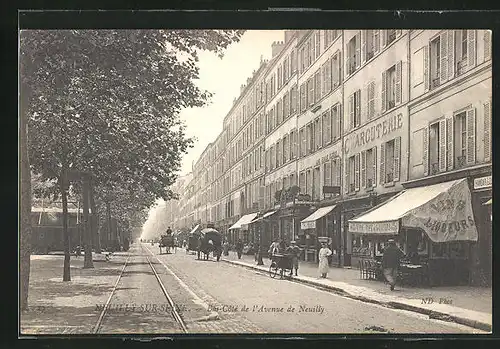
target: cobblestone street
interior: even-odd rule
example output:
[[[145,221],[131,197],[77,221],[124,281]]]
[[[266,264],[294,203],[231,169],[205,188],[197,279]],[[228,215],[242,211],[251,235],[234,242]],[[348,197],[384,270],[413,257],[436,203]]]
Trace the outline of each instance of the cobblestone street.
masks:
[[[102,322],[100,333],[156,333],[171,334],[180,333],[168,311],[167,302],[147,261],[148,257],[185,323],[188,333],[481,333],[481,331],[460,325],[431,319],[426,316],[402,310],[389,309],[378,305],[360,302],[302,284],[272,278],[260,272],[223,262],[197,260],[196,255],[186,253],[184,249],[177,249],[176,253],[158,255],[158,247],[145,244],[141,246],[137,243],[128,254],[114,256],[110,262],[96,263],[96,269],[81,269],[81,260],[72,260],[73,281],[66,283],[60,282],[60,266],[63,259],[59,256],[50,256],[34,259],[31,284],[30,311],[21,315],[22,334],[77,334],[92,333],[101,311],[96,306],[105,304],[113,291],[108,310]],[[122,277],[118,278],[128,256],[129,260]]]

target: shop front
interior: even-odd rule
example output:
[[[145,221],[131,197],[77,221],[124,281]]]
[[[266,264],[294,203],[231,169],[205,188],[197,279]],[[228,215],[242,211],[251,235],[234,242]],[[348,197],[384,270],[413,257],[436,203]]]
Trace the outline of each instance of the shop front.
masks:
[[[278,224],[276,218],[277,209],[260,214],[257,214],[248,224],[248,229],[254,232],[255,244],[258,245],[262,244],[262,250],[264,255],[266,255],[269,247],[273,241],[273,235],[277,240],[278,232]]]
[[[492,278],[492,248],[493,244],[492,239],[492,175],[472,177],[472,205],[479,236],[477,245],[476,272],[473,277],[473,284],[485,286],[490,286]]]
[[[333,205],[319,208],[301,221],[301,230],[306,237],[304,249],[304,261],[310,261],[317,262],[318,251],[320,247],[319,241],[322,237],[327,243],[337,261],[337,250],[334,246],[334,243],[336,235],[334,229],[336,223],[338,214],[336,209],[337,205]]]
[[[427,186],[406,189],[387,201],[375,207],[364,214],[349,221],[349,232],[360,237],[359,247],[365,251],[367,256],[377,261],[382,257],[385,245],[390,238],[394,239],[405,253],[402,263],[402,268],[406,268],[422,275],[421,280],[431,286],[440,285],[470,284],[471,257],[471,249],[478,239],[478,235],[472,207],[471,194],[467,179],[459,179]]]
[[[241,216],[238,221],[231,226],[227,229],[234,234],[234,242],[241,240],[244,244],[248,244],[252,240],[250,236],[249,227],[249,223],[256,217],[258,213],[253,213]]]

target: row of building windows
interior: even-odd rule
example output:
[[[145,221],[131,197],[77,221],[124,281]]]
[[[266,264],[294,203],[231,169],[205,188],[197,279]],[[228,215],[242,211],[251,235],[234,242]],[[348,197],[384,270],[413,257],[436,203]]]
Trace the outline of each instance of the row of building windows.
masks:
[[[243,156],[247,164],[233,178],[246,178],[243,173],[250,174],[264,165],[266,170],[278,168],[299,156],[306,156],[340,139],[342,132],[348,132],[382,113],[388,112],[403,102],[402,78],[403,62],[398,62],[381,73],[381,77],[364,83],[364,86],[346,96],[344,112],[339,102],[298,130],[291,130],[264,153],[264,162],[260,151],[256,156],[255,150]],[[242,146],[238,146],[239,141],[227,148],[235,157],[224,156],[221,165],[211,166],[201,183],[215,179],[213,175],[226,173],[246,150],[245,146],[251,147],[263,135],[267,134],[284,122],[297,110],[304,112],[334,90],[344,80],[402,34],[400,30],[363,30],[347,41],[344,61],[341,50],[335,51],[329,59],[300,86],[287,87],[288,91],[265,113],[257,113],[257,121],[252,115],[252,126],[247,125],[241,137]],[[435,122],[420,131],[421,155],[425,176],[475,163],[476,142],[475,137],[475,110],[456,113],[453,117]],[[429,40],[427,45],[422,45],[421,54],[426,90],[435,88],[475,66],[478,30],[445,30]],[[400,176],[400,143],[395,139],[375,148],[367,150],[344,160],[345,193],[397,181]],[[263,106],[283,87],[288,83],[296,69],[302,74],[311,67],[319,57],[335,40],[338,35],[330,31],[315,32],[298,47],[297,69],[293,68],[293,50],[288,58],[282,59],[282,65],[273,77],[265,82],[261,99],[259,88],[257,105],[263,101]],[[489,118],[485,115],[484,131],[486,138],[484,142],[485,160],[491,159],[491,132],[486,120],[491,124],[491,104],[484,110],[490,110]],[[491,33],[486,32],[482,48],[485,60],[491,59]],[[224,150],[222,142],[231,138],[221,136],[213,149]],[[263,190],[264,194],[259,190],[259,198],[263,195],[271,201],[271,194]],[[220,189],[217,201],[228,192]],[[412,145],[412,153],[418,153],[418,145]],[[342,77],[342,61],[345,65],[346,76]],[[310,182],[314,183],[313,179],[315,170],[311,170]],[[217,152],[211,151],[207,156],[209,160]],[[321,173],[328,178],[328,170],[322,169]],[[227,187],[225,178],[219,186]],[[343,115],[346,127],[341,128]],[[417,63],[418,50],[413,54]],[[286,181],[291,184],[291,177],[287,176]],[[253,203],[260,200],[246,198]],[[316,189],[310,194],[319,195]],[[228,187],[234,189],[235,184]]]

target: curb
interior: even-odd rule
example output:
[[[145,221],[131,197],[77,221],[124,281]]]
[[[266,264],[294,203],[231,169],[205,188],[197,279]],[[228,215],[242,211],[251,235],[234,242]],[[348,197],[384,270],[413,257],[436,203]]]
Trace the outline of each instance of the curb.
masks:
[[[428,315],[430,319],[437,319],[443,321],[456,323],[488,332],[492,332],[492,325],[487,323],[482,322],[466,318],[435,311],[411,305],[405,303],[392,301],[386,302],[362,296],[354,295],[347,292],[343,289],[333,286],[320,284],[312,281],[292,278],[288,281],[310,285],[323,290],[332,291],[337,294],[343,296],[353,299],[368,303],[371,303],[387,307],[409,311],[418,313]],[[228,260],[221,260],[227,263],[249,269],[255,270],[264,273],[266,272],[256,266],[244,264],[240,262]]]

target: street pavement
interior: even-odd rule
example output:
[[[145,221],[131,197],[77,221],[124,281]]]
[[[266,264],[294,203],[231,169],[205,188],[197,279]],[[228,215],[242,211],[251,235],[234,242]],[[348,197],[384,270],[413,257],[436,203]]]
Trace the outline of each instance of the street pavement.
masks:
[[[117,253],[107,262],[94,262],[95,269],[83,269],[83,259],[72,258],[72,282],[62,282],[62,256],[33,256],[30,279],[29,310],[21,314],[21,334],[75,334],[92,333],[101,313],[101,308],[110,298],[109,310],[103,318],[99,333],[180,333],[179,328],[171,316],[166,299],[146,259],[147,254],[186,325],[188,333],[406,333],[485,333],[479,330],[457,324],[431,319],[427,316],[409,311],[393,309],[352,299],[306,285],[285,280],[272,279],[264,273],[221,261],[200,261],[182,249],[177,249],[176,253],[158,255],[158,245],[133,244],[130,253]],[[120,279],[120,274],[127,259],[128,263]],[[111,298],[115,283],[117,287]]]
[[[191,289],[207,302],[212,309],[218,310],[221,320],[236,323],[250,323],[259,328],[262,333],[467,333],[483,333],[481,331],[460,325],[432,319],[427,316],[409,311],[392,309],[351,299],[309,286],[285,280],[273,279],[263,273],[222,262],[197,260],[195,255],[186,254],[185,250],[178,249],[176,254],[156,256]],[[148,245],[147,249],[156,255],[159,248]]]
[[[389,286],[377,280],[365,280],[360,278],[359,269],[331,267],[327,279],[320,279],[316,263],[301,262],[299,268],[299,277],[294,277],[295,281],[314,285],[332,290],[355,299],[360,299],[368,302],[387,305],[393,307],[414,311],[437,318],[443,318],[487,331],[491,331],[492,315],[492,297],[491,288],[464,286],[436,287],[432,288],[426,287],[402,287],[398,285],[395,291],[390,291]],[[263,271],[267,271],[270,263],[270,259],[264,258],[264,266],[257,266],[254,256],[244,255],[238,260],[236,253],[230,253],[228,257],[224,255],[223,260],[237,265],[244,266]],[[423,302],[424,298],[428,304]]]

